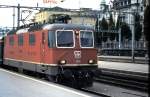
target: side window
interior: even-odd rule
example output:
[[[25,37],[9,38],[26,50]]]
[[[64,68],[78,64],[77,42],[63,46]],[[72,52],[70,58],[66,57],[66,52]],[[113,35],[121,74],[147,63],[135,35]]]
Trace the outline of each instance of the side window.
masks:
[[[50,48],[55,47],[56,47],[55,36],[55,32],[53,32],[49,31],[48,36],[48,45]]]
[[[45,33],[43,31],[42,36],[42,44],[44,44],[45,40]]]
[[[18,45],[21,46],[23,45],[24,40],[23,39],[23,35],[21,34],[19,35],[18,36]]]
[[[6,37],[4,39],[4,44],[6,45],[7,44]]]
[[[35,34],[29,34],[29,45],[35,45]]]
[[[15,37],[11,36],[9,38],[9,45],[13,46],[14,44],[14,38]]]

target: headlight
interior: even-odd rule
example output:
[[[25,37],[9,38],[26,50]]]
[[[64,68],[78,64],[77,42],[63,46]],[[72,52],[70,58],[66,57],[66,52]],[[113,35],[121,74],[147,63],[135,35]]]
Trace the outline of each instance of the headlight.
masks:
[[[87,62],[90,64],[94,64],[94,60],[91,59]]]
[[[62,64],[66,64],[66,60],[60,60],[59,63]]]

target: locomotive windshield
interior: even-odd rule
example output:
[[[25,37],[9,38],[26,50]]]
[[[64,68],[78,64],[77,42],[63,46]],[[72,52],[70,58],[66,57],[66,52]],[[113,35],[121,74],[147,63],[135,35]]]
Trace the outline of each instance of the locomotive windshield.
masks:
[[[92,31],[88,31],[84,30],[86,31],[83,30],[81,31],[80,32],[80,41],[81,47],[94,47],[94,41],[93,32]]]
[[[57,46],[60,47],[73,47],[74,45],[74,36],[73,31],[69,30],[61,30],[56,32],[57,34],[55,35],[57,35],[56,39],[57,37]]]

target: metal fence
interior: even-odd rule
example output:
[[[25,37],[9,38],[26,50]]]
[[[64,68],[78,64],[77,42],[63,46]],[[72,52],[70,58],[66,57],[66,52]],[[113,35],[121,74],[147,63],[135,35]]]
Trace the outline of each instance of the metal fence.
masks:
[[[117,41],[110,41],[102,42],[101,44],[97,44],[97,47],[101,49],[131,49],[132,47],[132,41],[130,40],[128,41],[124,41],[120,43]],[[147,42],[143,40],[138,40],[140,41],[135,41],[134,43],[134,47],[135,49],[139,49],[144,50],[142,49],[147,49]]]
[[[105,42],[100,43],[102,44],[97,44],[98,52],[99,55],[105,55],[120,56],[132,56],[132,42],[131,40],[127,40],[123,41],[120,43],[117,41],[116,40],[112,41],[109,40]],[[148,49],[147,44],[147,42],[143,40],[138,40],[140,41],[135,41],[134,44],[134,52],[135,56],[144,57],[148,54],[148,50],[146,49]]]

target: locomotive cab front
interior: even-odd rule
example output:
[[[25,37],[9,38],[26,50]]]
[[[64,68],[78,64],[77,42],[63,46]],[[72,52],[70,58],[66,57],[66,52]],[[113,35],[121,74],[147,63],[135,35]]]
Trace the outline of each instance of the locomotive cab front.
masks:
[[[86,29],[86,27],[78,27],[70,28],[65,27],[65,29],[58,29],[53,32],[52,31],[48,31],[48,43],[49,47],[53,45],[54,46],[56,47],[52,48],[51,49],[51,57],[54,59],[50,61],[56,65],[58,71],[57,74],[58,77],[62,77],[59,79],[63,79],[60,81],[68,81],[72,83],[78,83],[77,87],[78,86],[82,87],[87,86],[91,86],[93,81],[93,73],[97,68],[97,51],[94,47],[94,34],[93,30],[89,29]],[[47,59],[47,63],[48,61],[48,59]],[[47,57],[46,58],[50,58],[48,57]],[[47,53],[48,55],[48,52]]]

